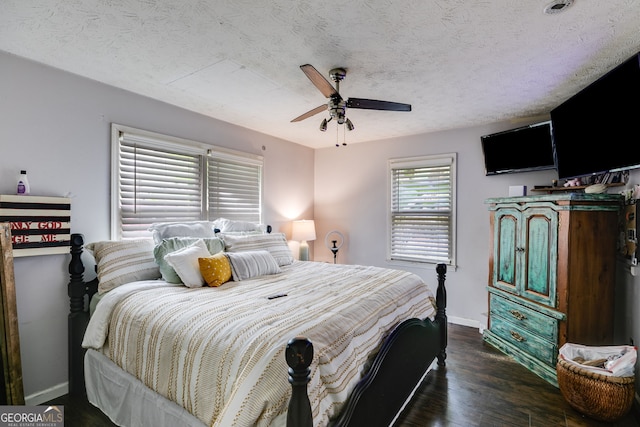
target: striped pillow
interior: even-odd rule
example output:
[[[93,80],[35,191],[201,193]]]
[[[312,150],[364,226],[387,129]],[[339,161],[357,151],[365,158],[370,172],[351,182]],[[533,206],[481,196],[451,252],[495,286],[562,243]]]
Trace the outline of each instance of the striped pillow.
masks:
[[[285,237],[284,233],[275,233],[271,234],[247,235],[240,236],[224,235],[223,238],[225,245],[225,252],[232,253],[254,250],[265,250],[269,252],[277,262],[278,266],[284,266],[293,263],[294,259]]]
[[[234,281],[240,281],[264,275],[275,274],[282,272],[274,258],[267,250],[256,250],[254,251],[247,251],[235,253],[227,253],[226,255],[229,259],[231,266],[231,272]]]
[[[85,246],[87,250],[93,253],[97,266],[97,274],[99,281],[98,294],[102,294],[120,285],[139,280],[153,280],[161,277],[159,268],[155,261],[153,254],[154,244],[153,240],[147,239],[143,240],[105,241],[91,243]]]

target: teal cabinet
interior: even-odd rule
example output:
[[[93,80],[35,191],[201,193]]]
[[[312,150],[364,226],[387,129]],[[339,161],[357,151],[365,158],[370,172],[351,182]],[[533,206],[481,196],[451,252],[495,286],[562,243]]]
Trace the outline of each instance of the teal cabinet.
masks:
[[[557,387],[556,368],[558,349],[567,342],[589,345],[613,345],[613,291],[615,283],[616,244],[618,213],[622,205],[622,197],[618,195],[574,193],[489,199],[491,233],[488,290],[489,317],[484,339]]]
[[[520,206],[515,207],[506,206],[494,212],[494,234],[493,238],[497,246],[495,267],[493,271],[493,283],[497,287],[532,300],[554,307],[556,306],[556,282],[558,213],[552,209],[545,207]]]

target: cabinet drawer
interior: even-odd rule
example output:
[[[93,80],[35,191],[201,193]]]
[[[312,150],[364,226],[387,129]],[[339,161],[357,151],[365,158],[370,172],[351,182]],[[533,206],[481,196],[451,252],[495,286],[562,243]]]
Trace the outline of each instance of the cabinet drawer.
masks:
[[[522,351],[527,353],[541,361],[554,367],[557,360],[557,355],[558,349],[556,344],[542,339],[532,333],[517,326],[511,322],[496,316],[492,316],[490,328],[491,332],[508,342]]]
[[[524,330],[537,335],[543,339],[555,344],[557,343],[557,333],[558,329],[557,320],[546,315],[518,304],[496,295],[490,295],[490,308],[491,318],[499,316],[512,323],[516,326],[517,330]]]

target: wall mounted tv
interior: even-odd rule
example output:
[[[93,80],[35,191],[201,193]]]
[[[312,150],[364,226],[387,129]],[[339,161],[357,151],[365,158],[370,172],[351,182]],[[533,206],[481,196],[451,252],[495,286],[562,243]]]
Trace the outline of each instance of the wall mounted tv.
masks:
[[[555,167],[552,143],[550,121],[540,123],[492,134],[481,136],[481,141],[484,158],[486,176],[492,175],[550,169]]]
[[[563,179],[631,168],[640,167],[640,54],[636,54],[551,111],[552,132],[558,178]]]

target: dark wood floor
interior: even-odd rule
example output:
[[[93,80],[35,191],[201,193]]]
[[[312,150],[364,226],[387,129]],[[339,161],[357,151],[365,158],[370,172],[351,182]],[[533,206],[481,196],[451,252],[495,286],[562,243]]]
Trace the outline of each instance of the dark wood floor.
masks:
[[[614,423],[603,423],[588,418],[575,411],[563,398],[559,390],[482,341],[482,337],[477,329],[454,325],[450,325],[447,365],[444,369],[439,367],[430,373],[418,392],[411,406],[398,422],[397,427],[464,427],[515,426],[546,427],[553,426],[636,427],[640,425],[633,413]],[[89,404],[63,395],[47,404],[64,405],[66,427],[108,427],[115,426],[101,412]]]
[[[559,390],[483,341],[477,329],[454,325],[450,325],[446,367],[433,370],[425,380],[413,403],[399,423],[400,427],[440,427],[537,426],[541,427],[556,426],[601,426],[636,427],[640,425],[632,413],[615,423],[603,423],[588,418],[575,411],[564,399]]]

